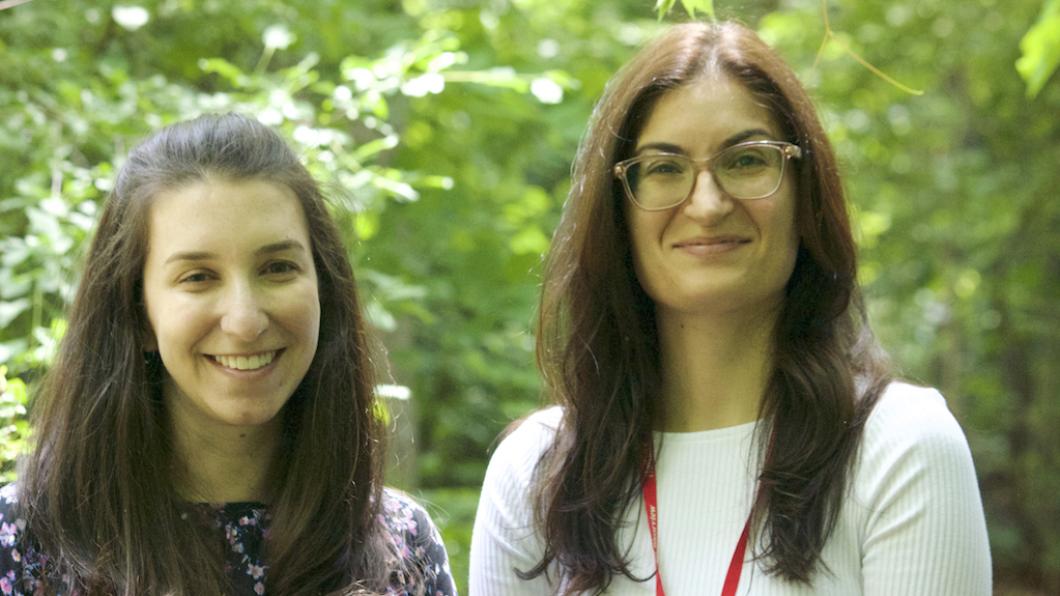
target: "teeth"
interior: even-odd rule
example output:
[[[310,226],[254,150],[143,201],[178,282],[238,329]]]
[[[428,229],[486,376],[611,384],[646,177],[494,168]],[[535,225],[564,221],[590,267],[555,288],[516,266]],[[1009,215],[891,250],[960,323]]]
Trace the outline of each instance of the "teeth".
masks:
[[[219,355],[213,356],[214,360],[227,368],[239,370],[253,370],[261,368],[271,363],[278,352],[275,351],[247,356],[229,356]]]

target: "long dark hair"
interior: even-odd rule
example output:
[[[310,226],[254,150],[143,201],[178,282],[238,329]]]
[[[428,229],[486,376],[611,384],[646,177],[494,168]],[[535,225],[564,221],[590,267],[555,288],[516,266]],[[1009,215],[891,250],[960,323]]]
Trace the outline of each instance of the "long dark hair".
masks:
[[[762,436],[775,437],[760,474],[760,495],[753,508],[753,523],[761,537],[758,555],[770,572],[792,581],[810,584],[826,540],[834,527],[864,423],[889,378],[887,362],[869,330],[856,283],[856,252],[833,152],[810,99],[789,67],[749,29],[734,23],[676,25],[643,49],[612,79],[596,107],[573,169],[573,184],[546,263],[538,327],[537,358],[549,397],[565,407],[557,436],[538,463],[535,491],[536,522],[545,537],[543,560],[520,575],[533,578],[557,564],[566,581],[566,592],[603,591],[617,573],[635,580],[614,530],[641,490],[641,472],[658,410],[660,379],[654,304],[640,286],[633,271],[622,194],[611,173],[613,164],[630,156],[636,139],[656,100],[668,91],[714,73],[733,78],[770,109],[786,136],[804,150],[797,169],[796,227],[801,244],[774,334],[774,368],[761,406],[762,426],[757,433],[759,448],[764,450]]]
[[[318,594],[326,592],[384,591],[395,560],[376,519],[381,497],[381,428],[374,412],[374,382],[367,335],[347,254],[316,182],[281,137],[252,118],[232,114],[203,117],[160,130],[135,149],[120,170],[96,231],[57,357],[32,404],[36,443],[21,472],[20,500],[33,536],[56,565],[56,578],[92,593],[145,594],[217,594],[227,591],[219,547],[200,528],[181,519],[182,506],[172,484],[175,465],[160,387],[165,369],[157,356],[145,355],[145,330],[149,328],[141,295],[151,199],[160,192],[213,176],[270,181],[293,190],[305,212],[318,279],[321,317],[318,347],[307,374],[284,407],[282,446],[269,471],[271,524],[266,543],[269,592],[281,594]]]

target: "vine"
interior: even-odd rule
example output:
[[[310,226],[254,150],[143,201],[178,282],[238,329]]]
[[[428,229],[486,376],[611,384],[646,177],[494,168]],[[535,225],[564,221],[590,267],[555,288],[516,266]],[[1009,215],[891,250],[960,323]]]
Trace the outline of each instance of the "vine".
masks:
[[[888,75],[852,50],[847,43],[837,36],[831,26],[827,11],[827,0],[820,0],[822,20],[825,32],[824,37],[815,57],[814,68],[816,68],[820,60],[821,56],[829,41],[834,41],[848,55],[876,76],[887,82],[893,86],[907,93],[918,96],[923,95],[924,91],[907,86]]]
[[[821,0],[820,4],[821,8],[822,21],[824,28],[824,36],[817,52],[814,63],[814,68],[816,68],[825,49],[829,42],[835,42],[842,50],[846,54],[872,73],[889,84],[911,95],[923,95],[924,91],[910,87],[893,78],[852,50],[846,42],[832,29],[827,12],[827,0]],[[695,18],[697,10],[702,11],[712,21],[716,19],[713,0],[681,0],[682,5],[690,17]],[[677,0],[657,0],[655,8],[661,21],[675,6]]]

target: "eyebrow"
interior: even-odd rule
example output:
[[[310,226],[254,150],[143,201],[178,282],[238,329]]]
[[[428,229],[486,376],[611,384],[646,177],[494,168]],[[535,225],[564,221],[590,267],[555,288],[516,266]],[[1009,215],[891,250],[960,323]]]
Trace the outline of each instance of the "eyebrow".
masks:
[[[286,240],[278,242],[272,243],[263,246],[254,251],[255,256],[259,256],[277,253],[291,250],[304,252],[305,248],[301,243],[296,240]],[[217,257],[215,253],[200,251],[185,251],[172,254],[163,264],[167,264],[177,261],[201,261],[213,259]]]
[[[772,139],[773,135],[770,131],[758,128],[741,131],[727,138],[722,144],[722,149],[729,147],[752,138],[760,136]],[[648,150],[656,150],[669,153],[687,154],[688,152],[681,146],[671,143],[660,142],[658,143],[651,143],[635,148],[634,156]]]

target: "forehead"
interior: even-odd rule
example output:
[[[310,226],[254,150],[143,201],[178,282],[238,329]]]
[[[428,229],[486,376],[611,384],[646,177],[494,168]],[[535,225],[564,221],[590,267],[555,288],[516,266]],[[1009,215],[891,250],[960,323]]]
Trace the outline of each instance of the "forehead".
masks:
[[[774,114],[755,96],[741,84],[728,75],[718,74],[698,78],[690,83],[666,92],[657,99],[650,111],[637,139],[637,148],[652,143],[665,143],[679,146],[691,155],[718,150],[729,138],[757,128],[776,140],[782,137],[781,129]]]
[[[286,186],[263,180],[233,180],[221,178],[207,178],[160,192],[153,197],[148,211],[148,253],[153,254],[168,251],[203,250],[218,252],[236,251],[285,240],[298,240],[308,247],[309,233],[304,212],[294,192]]]

